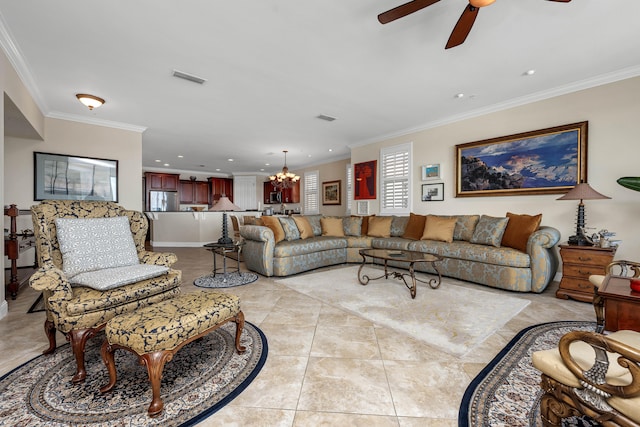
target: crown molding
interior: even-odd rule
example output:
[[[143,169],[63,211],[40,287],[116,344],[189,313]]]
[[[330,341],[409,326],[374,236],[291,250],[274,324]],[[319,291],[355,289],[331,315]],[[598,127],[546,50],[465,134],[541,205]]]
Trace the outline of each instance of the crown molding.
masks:
[[[52,112],[46,115],[47,118],[51,118],[71,121],[94,125],[101,126],[142,133],[146,131],[147,127],[139,126],[125,123],[106,120],[92,118],[88,118],[83,116],[58,112]]]
[[[569,84],[517,98],[460,114],[432,121],[425,124],[353,143],[346,145],[350,148],[359,147],[418,132],[493,113],[544,100],[619,81],[640,76],[640,66],[634,66],[575,82]]]
[[[30,71],[30,69],[19,48],[15,43],[11,34],[1,13],[0,14],[0,45],[16,73],[26,87],[37,106],[43,114],[48,111],[48,107],[41,94]]]

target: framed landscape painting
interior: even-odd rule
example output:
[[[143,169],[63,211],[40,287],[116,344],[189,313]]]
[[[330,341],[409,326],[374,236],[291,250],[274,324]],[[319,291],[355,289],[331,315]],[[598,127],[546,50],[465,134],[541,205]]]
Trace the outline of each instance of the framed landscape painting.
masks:
[[[587,180],[587,135],[588,121],[576,123],[479,141],[456,145],[456,197],[470,197],[565,193],[579,183]]]
[[[114,160],[66,155],[48,153],[34,152],[34,200],[38,201],[47,199],[70,200],[118,201],[118,161]]]

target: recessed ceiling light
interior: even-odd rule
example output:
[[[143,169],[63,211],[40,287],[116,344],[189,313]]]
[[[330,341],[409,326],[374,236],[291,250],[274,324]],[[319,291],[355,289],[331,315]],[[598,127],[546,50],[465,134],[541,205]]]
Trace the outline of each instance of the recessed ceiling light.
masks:
[[[328,151],[331,152],[334,150],[330,148],[329,147]]]
[[[261,167],[260,171],[264,171],[266,169],[262,168]]]
[[[162,160],[157,159],[154,161],[160,163],[161,161]]]
[[[228,160],[229,162],[233,162],[235,160],[233,158],[229,158]]]
[[[312,156],[313,155],[309,154],[308,157],[311,158]]]
[[[217,171],[218,171],[222,170],[219,168],[214,169]]]
[[[536,70],[534,69],[530,69],[526,71],[522,74],[525,76],[530,76],[534,74],[535,74]]]
[[[165,166],[167,167],[171,165],[168,163],[164,163],[164,167]]]
[[[176,157],[180,158],[184,158],[184,156],[183,155],[179,155]]]
[[[464,93],[456,93],[458,94],[454,95],[455,98],[460,99],[464,97],[465,96]]]
[[[270,164],[269,163],[265,163],[265,166],[270,166]]]

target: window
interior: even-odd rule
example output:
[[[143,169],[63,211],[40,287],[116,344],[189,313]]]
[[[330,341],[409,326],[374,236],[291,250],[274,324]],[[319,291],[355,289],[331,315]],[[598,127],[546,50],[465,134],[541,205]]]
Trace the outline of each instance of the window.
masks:
[[[381,195],[381,214],[409,214],[411,207],[411,162],[412,142],[391,147],[381,149],[381,177],[380,181]]]
[[[353,171],[351,167],[351,164],[347,164],[346,167],[346,214],[350,214],[352,209],[353,189]]]
[[[304,177],[304,214],[319,214],[319,171],[311,171],[309,172],[305,172]]]

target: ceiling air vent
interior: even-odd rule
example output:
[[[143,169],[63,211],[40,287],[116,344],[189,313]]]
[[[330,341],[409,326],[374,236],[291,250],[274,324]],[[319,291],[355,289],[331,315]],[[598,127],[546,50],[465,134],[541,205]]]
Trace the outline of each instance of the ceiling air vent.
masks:
[[[327,115],[321,114],[316,117],[316,118],[330,122],[336,120],[336,119],[337,118],[333,117]]]
[[[176,70],[173,70],[173,76],[176,77],[200,84],[203,84],[207,80],[200,77],[190,74]]]

